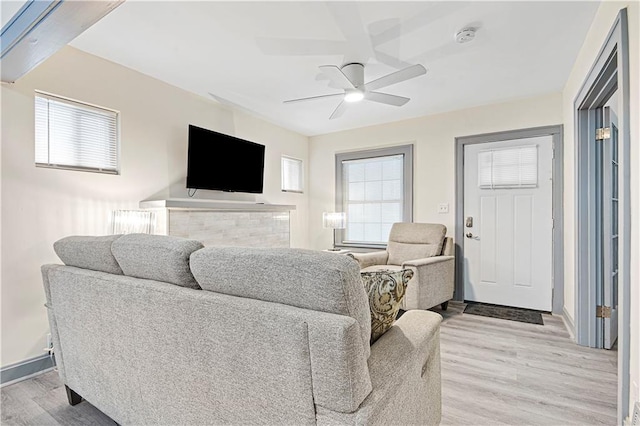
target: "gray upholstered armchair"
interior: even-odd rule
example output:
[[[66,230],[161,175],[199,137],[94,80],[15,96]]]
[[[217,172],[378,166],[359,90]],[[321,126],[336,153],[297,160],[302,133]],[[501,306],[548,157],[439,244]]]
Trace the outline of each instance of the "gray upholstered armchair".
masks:
[[[417,223],[395,223],[390,232],[387,250],[367,253],[355,253],[351,255],[359,262],[362,271],[372,271],[384,269],[396,270],[409,267],[414,271],[414,276],[408,284],[403,304],[403,309],[427,309],[440,304],[443,310],[447,309],[448,301],[453,298],[454,286],[454,252],[453,239],[446,237],[446,227],[441,224]]]

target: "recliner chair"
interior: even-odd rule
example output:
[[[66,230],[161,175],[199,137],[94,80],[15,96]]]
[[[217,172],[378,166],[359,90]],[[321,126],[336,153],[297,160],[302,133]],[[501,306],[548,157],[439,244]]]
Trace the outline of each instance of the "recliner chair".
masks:
[[[360,265],[362,271],[412,269],[415,275],[408,284],[403,302],[403,309],[428,309],[440,304],[443,311],[447,309],[449,300],[453,299],[454,285],[454,246],[452,238],[446,236],[446,226],[441,224],[421,223],[394,223],[390,232],[387,250],[367,253],[353,253],[352,257],[356,259]]]

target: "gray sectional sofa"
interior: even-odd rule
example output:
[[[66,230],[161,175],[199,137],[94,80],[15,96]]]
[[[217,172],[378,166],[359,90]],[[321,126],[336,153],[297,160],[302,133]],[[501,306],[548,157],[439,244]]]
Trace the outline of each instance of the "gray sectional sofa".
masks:
[[[68,237],[55,243],[54,248],[65,265],[43,265],[42,272],[57,366],[72,405],[84,398],[118,423],[139,425],[270,424],[439,424],[441,414],[439,326],[442,317],[430,311],[408,311],[370,347],[370,317],[367,297],[362,285],[357,262],[345,256],[311,250],[203,247],[199,242],[172,237],[135,234],[122,236],[94,237]]]

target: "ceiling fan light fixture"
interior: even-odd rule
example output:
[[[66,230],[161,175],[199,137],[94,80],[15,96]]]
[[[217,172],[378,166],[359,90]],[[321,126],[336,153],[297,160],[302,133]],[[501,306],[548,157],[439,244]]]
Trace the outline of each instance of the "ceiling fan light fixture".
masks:
[[[411,65],[398,71],[383,76],[368,82],[364,83],[364,65],[359,63],[351,63],[340,67],[333,65],[324,65],[319,67],[326,78],[330,80],[331,87],[344,89],[344,93],[334,93],[288,100],[283,102],[289,103],[329,98],[343,98],[328,119],[335,119],[341,117],[348,105],[364,100],[399,107],[404,105],[411,99],[404,97],[380,92],[376,90],[423,75],[428,71],[420,64]]]
[[[364,97],[364,93],[362,91],[355,89],[351,90],[348,90],[345,92],[344,101],[352,103],[361,101]]]

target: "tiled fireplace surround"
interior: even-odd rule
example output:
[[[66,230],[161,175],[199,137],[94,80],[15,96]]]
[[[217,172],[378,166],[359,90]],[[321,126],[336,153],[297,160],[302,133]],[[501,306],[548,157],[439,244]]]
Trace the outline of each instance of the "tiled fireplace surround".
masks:
[[[290,246],[290,211],[296,208],[292,205],[281,205],[218,201],[212,200],[169,199],[165,200],[144,201],[139,204],[141,208],[154,210],[158,219],[157,228],[157,233],[193,239],[200,241],[206,246],[236,246],[274,248]]]

